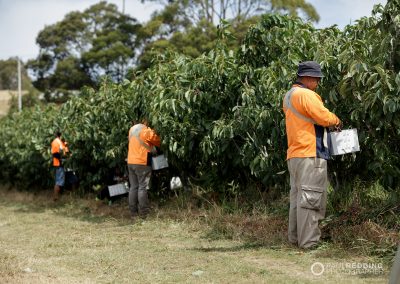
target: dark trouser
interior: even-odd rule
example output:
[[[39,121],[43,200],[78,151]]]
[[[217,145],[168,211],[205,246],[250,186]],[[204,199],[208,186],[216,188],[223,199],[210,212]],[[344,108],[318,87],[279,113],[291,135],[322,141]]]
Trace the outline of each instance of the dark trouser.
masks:
[[[133,217],[138,214],[142,215],[146,215],[149,211],[149,203],[147,190],[149,189],[149,184],[152,170],[150,166],[140,165],[128,164],[129,178],[130,183],[129,202],[129,208]]]

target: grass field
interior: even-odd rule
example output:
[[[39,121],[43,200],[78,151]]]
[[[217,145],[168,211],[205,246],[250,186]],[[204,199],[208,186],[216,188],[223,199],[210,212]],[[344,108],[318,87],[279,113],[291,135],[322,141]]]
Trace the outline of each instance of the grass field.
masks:
[[[209,237],[212,230],[199,216],[181,213],[182,217],[171,218],[168,209],[155,209],[153,215],[147,219],[134,222],[128,218],[126,200],[111,206],[93,200],[64,196],[61,202],[57,204],[51,202],[50,193],[38,195],[5,191],[0,191],[0,283],[7,283],[386,283],[389,267],[378,259],[355,257],[343,254],[333,255],[328,252],[329,246],[313,251],[303,251],[287,245],[275,246],[260,246],[242,241]],[[363,263],[382,265],[384,272],[362,271],[352,268],[344,269],[344,265],[355,265]],[[314,273],[319,274],[323,264],[325,271],[318,277],[311,272],[311,265],[317,262],[322,263],[314,265]]]
[[[0,117],[6,116],[9,110],[10,106],[10,104],[9,103],[11,99],[12,91],[4,90],[0,90]]]

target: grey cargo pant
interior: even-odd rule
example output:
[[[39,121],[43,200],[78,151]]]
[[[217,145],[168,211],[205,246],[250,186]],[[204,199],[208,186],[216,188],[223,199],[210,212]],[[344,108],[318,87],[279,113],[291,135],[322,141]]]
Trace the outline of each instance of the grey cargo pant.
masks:
[[[327,161],[319,158],[293,158],[288,160],[288,167],[290,175],[290,183],[291,187],[290,194],[290,200],[289,223],[288,234],[289,242],[296,244],[302,248],[310,248],[318,243],[321,235],[321,231],[318,227],[318,221],[324,218],[326,209],[327,187],[328,183],[327,174]]]
[[[129,208],[132,216],[140,215],[146,215],[149,211],[149,203],[147,190],[149,189],[149,184],[152,170],[150,166],[140,165],[128,164],[129,179],[130,183],[129,200]]]

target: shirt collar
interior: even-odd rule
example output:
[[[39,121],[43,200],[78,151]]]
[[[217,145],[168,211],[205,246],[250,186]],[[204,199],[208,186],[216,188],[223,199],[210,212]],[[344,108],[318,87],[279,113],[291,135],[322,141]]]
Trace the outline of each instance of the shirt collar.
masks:
[[[293,84],[293,85],[297,85],[302,88],[308,88],[306,86],[299,81],[295,81]]]

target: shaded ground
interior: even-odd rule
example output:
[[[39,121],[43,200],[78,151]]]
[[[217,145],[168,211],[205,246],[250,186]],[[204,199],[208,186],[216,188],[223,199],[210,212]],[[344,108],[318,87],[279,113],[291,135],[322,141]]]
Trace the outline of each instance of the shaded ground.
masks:
[[[332,257],[323,257],[326,253],[319,251],[303,251],[289,247],[265,247],[232,240],[207,238],[209,227],[195,220],[176,221],[162,216],[161,212],[157,212],[145,221],[141,220],[134,223],[127,218],[126,207],[122,204],[111,207],[88,200],[70,198],[59,204],[55,205],[48,201],[38,200],[34,197],[26,198],[4,194],[0,194],[0,283],[184,283],[387,283],[388,267],[377,260],[371,259]],[[375,265],[376,269],[371,268],[365,269],[354,267],[366,263]],[[314,264],[314,275],[310,267]]]

